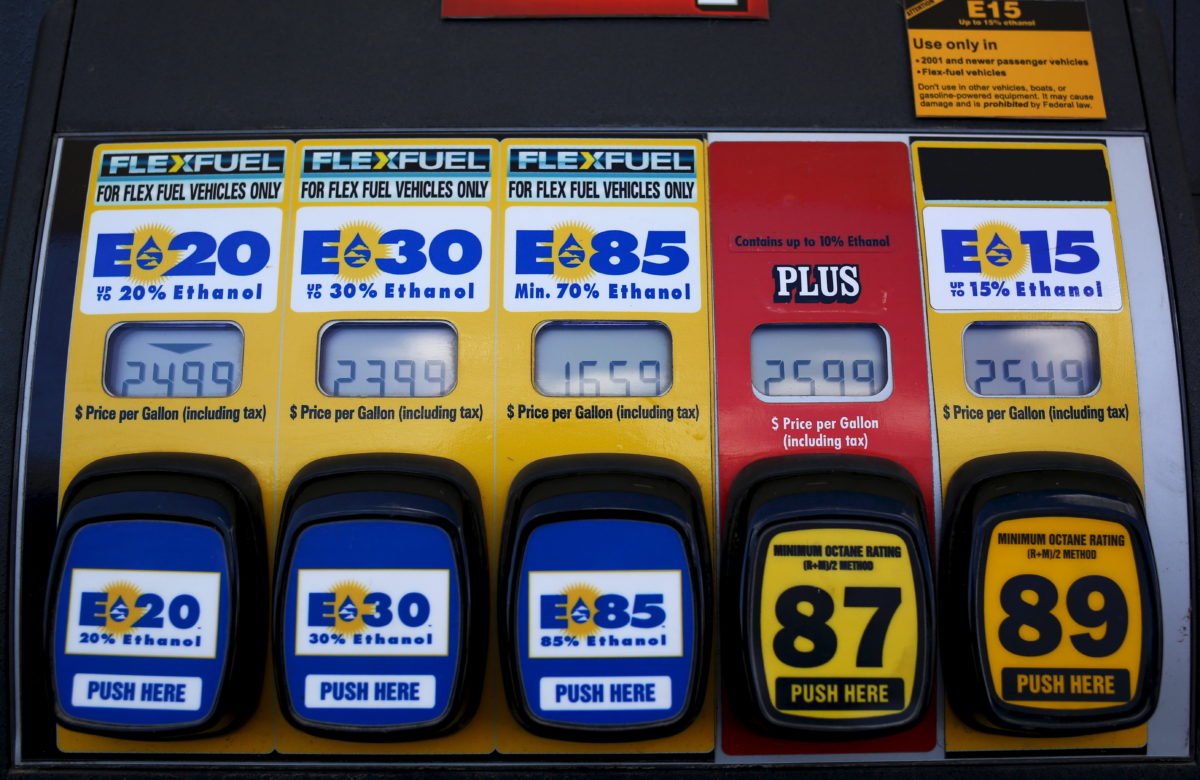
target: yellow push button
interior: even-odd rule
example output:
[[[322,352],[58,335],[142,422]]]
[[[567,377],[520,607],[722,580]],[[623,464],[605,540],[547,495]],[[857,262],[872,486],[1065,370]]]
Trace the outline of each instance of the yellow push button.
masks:
[[[943,641],[948,693],[958,714],[973,725],[991,731],[1055,735],[1101,731],[1138,725],[1153,713],[1159,681],[1161,637],[1157,581],[1140,494],[1130,476],[1113,463],[1097,457],[1054,453],[1028,453],[986,457],[967,463],[951,481],[947,498],[948,538],[943,583]]]
[[[759,461],[745,469],[734,482],[725,553],[724,654],[727,688],[736,713],[752,728],[767,735],[796,737],[811,734],[855,736],[905,728],[919,720],[928,702],[932,662],[932,592],[922,504],[916,485],[899,466],[879,459],[853,456],[788,456]]]

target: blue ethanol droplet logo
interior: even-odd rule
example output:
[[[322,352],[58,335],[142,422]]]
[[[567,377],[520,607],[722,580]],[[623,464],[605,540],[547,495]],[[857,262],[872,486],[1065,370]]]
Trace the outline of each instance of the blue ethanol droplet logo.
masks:
[[[591,611],[582,598],[579,598],[573,607],[571,613],[571,619],[576,623],[581,625],[587,623],[591,616]]]
[[[109,617],[112,621],[120,623],[124,621],[128,616],[129,611],[126,602],[119,595],[118,598],[109,611]]]

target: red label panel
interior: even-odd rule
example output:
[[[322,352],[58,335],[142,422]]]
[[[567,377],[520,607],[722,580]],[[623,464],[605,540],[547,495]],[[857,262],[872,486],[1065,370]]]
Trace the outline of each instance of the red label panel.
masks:
[[[925,322],[908,146],[897,142],[716,142],[709,147],[721,508],[727,508],[729,484],[746,465],[759,459],[785,454],[846,453],[884,457],[906,467],[921,487],[927,509],[932,507],[932,452]],[[883,327],[890,345],[890,389],[862,384],[864,399],[852,400],[832,394],[831,386],[847,388],[876,370],[863,362],[852,367],[831,362],[828,374],[844,383],[830,385],[816,365],[787,378],[756,394],[752,382],[751,335],[760,325],[794,323],[837,325],[867,323]],[[843,741],[795,741],[758,736],[738,721],[725,702],[721,746],[730,755],[928,751],[935,745],[936,717],[933,707],[916,727],[884,737]],[[774,389],[786,387],[796,394],[781,403]],[[797,398],[812,392],[831,393],[818,400]]]
[[[587,17],[688,16],[768,19],[768,0],[442,0],[442,18],[557,17]]]

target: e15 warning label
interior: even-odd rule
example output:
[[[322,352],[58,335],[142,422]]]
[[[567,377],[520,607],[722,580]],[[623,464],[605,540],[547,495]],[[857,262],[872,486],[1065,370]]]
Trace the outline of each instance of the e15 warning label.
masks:
[[[1106,117],[1086,5],[1082,0],[911,0],[905,5],[916,116],[950,116],[1100,119]]]

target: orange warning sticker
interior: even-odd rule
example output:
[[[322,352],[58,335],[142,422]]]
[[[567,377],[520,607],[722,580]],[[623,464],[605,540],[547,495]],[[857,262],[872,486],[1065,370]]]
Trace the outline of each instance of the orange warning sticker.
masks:
[[[1098,119],[1106,117],[1086,5],[1083,0],[909,0],[905,10],[913,83],[915,112],[918,117],[956,117]]]

